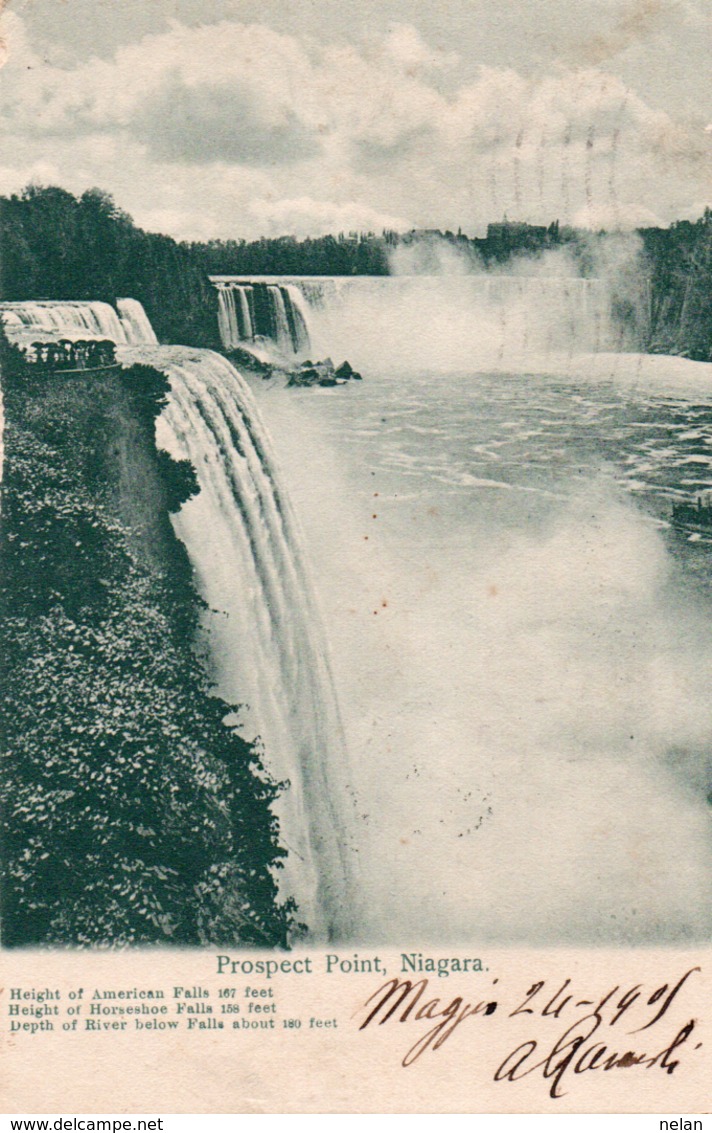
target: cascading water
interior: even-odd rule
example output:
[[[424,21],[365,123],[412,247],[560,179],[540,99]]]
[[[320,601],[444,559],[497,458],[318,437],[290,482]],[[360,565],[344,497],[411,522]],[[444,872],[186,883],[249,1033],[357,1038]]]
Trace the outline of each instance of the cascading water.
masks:
[[[240,342],[240,333],[238,328],[235,301],[235,291],[230,288],[219,288],[218,293],[218,320],[221,342],[225,349],[232,349]]]
[[[275,330],[274,336],[279,348],[292,350],[293,346],[284,294],[282,288],[277,286],[267,288],[267,290],[272,310]]]
[[[98,301],[26,301],[0,303],[0,312],[6,331],[11,339],[31,341],[33,333],[40,337],[47,335],[70,338],[85,337],[104,338],[119,344],[126,344],[127,337],[119,315],[110,304]]]
[[[604,281],[572,278],[490,275],[359,278],[327,281],[316,302],[310,298],[312,336],[327,345],[329,353],[346,357],[360,369],[368,370],[386,365],[399,369],[416,367],[439,370],[523,367],[557,354],[565,356],[608,349],[612,341],[609,293]]]
[[[282,352],[298,352],[312,348],[317,353],[346,357],[359,368],[416,366],[453,368],[488,367],[517,359],[605,350],[614,343],[608,288],[604,280],[547,276],[510,276],[495,274],[453,276],[323,277],[211,277],[218,290],[219,322],[223,345],[230,350],[248,337],[230,313],[235,294],[241,296],[250,286],[258,296],[259,313],[254,333],[273,339]]]
[[[710,618],[709,540],[689,543],[668,532],[671,499],[687,497],[693,484],[710,488],[710,365],[678,359],[611,354],[580,358],[559,375],[527,370],[437,373],[385,365],[345,389],[318,391],[254,384],[308,540],[319,553],[319,595],[328,620],[357,803],[361,940],[402,948],[405,941],[446,949],[483,940],[526,944],[621,943],[708,939],[712,928],[709,900],[712,766],[708,694],[712,657],[706,626]]]
[[[312,939],[337,938],[347,934],[348,874],[337,807],[345,789],[343,738],[326,654],[290,508],[279,485],[269,443],[247,385],[229,361],[212,352],[176,347],[122,349],[122,361],[147,363],[167,373],[171,386],[170,400],[158,425],[158,442],[175,456],[190,460],[198,475],[200,494],[185,504],[173,522],[194,566],[201,592],[212,611],[206,618],[219,693],[230,703],[247,703],[239,722],[247,735],[259,734],[265,747],[265,765],[278,780],[290,783],[274,807],[280,821],[280,839],[289,852],[280,883],[282,894],[296,899],[299,919],[306,922]]]
[[[251,282],[241,282],[236,279],[221,278],[217,283],[218,295],[218,324],[222,345],[227,350],[233,350],[258,338],[270,339],[282,355],[300,354],[310,346],[308,310],[302,292],[297,286],[255,279]]]
[[[140,301],[130,298],[119,298],[116,310],[108,303],[97,301],[64,301],[60,300],[4,302],[0,304],[0,315],[9,338],[19,344],[30,343],[35,339],[55,338],[84,339],[100,338],[112,341],[118,345],[157,344],[158,340]]]
[[[239,343],[240,337],[237,322],[233,289],[220,287],[218,291],[218,322],[221,341],[225,349],[232,349]]]
[[[253,328],[254,320],[251,302],[253,288],[244,286],[220,287],[218,293],[218,319],[221,341],[224,348],[230,350],[237,348],[241,343],[253,341],[255,332]]]
[[[243,287],[236,290],[239,304],[240,330],[240,334],[243,339],[251,340],[254,336],[253,323],[253,315],[250,303],[252,296],[252,288]]]
[[[118,298],[117,303],[117,309],[126,338],[126,342],[131,345],[148,344],[156,345],[158,341],[157,337],[142,305],[139,301],[131,298]]]
[[[288,314],[291,334],[295,353],[310,346],[309,328],[309,318],[308,311],[304,296],[300,289],[294,285],[285,285],[280,288],[284,298],[286,310]]]
[[[314,938],[442,945],[481,939],[508,943],[653,942],[709,938],[709,715],[705,706],[712,655],[702,632],[709,600],[687,594],[659,532],[670,498],[689,491],[691,468],[708,459],[707,367],[700,362],[622,355],[626,381],[610,372],[612,355],[582,353],[609,343],[607,289],[596,281],[491,277],[243,281],[221,300],[222,322],[241,340],[243,298],[257,335],[263,332],[272,287],[297,310],[299,291],[312,335],[329,352],[375,368],[347,391],[288,390],[257,381],[262,410],[288,472],[293,499],[319,557],[320,594],[332,629],[336,675],[354,761],[346,772],[330,673],[292,519],[254,402],[240,375],[218,354],[181,347],[121,346],[122,361],[150,363],[168,375],[172,392],[158,428],[160,444],[195,467],[201,490],[174,518],[208,607],[204,617],[218,690],[228,703],[248,703],[235,720],[245,735],[262,737],[270,773],[291,784],[274,806],[287,859],[280,892],[295,898]],[[695,388],[683,405],[669,402],[670,383],[681,366]],[[639,389],[642,375],[660,370],[664,398]],[[691,542],[680,558],[685,570],[701,571]],[[557,354],[564,367],[537,370],[537,361]],[[636,498],[649,500],[650,514],[639,513]]]

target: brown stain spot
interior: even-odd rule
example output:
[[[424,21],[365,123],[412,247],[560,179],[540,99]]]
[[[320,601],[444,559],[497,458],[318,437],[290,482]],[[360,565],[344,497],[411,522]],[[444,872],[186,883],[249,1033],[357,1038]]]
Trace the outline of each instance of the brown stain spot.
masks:
[[[599,65],[626,50],[637,41],[647,39],[661,29],[661,19],[665,14],[663,0],[629,0],[628,9],[623,11],[611,29],[607,33],[591,36],[577,44],[580,61],[586,64]]]
[[[375,514],[372,514],[372,519],[377,519],[377,514],[373,513]]]
[[[399,839],[401,845],[409,845],[411,841],[407,838],[403,837]]]
[[[496,585],[490,585],[487,592],[489,597],[494,598],[498,596],[498,589]]]
[[[439,509],[435,506],[430,506],[427,510],[427,514],[432,517],[437,517],[439,514]]]
[[[388,607],[388,603],[386,600],[382,600],[381,605],[382,608],[386,608]]]

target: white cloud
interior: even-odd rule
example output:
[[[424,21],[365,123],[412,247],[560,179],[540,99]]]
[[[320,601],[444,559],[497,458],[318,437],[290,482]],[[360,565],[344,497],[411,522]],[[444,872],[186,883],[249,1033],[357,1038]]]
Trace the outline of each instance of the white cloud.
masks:
[[[436,51],[429,46],[415,28],[406,24],[395,22],[390,25],[383,43],[384,54],[388,56],[410,75],[431,70],[439,70],[454,67],[459,61],[458,55],[453,52]]]
[[[642,205],[630,204],[620,204],[615,202],[608,205],[586,205],[574,216],[573,221],[575,225],[595,231],[602,229],[612,232],[639,227],[663,226],[664,222],[661,217]]]
[[[404,217],[381,212],[357,201],[336,202],[315,200],[306,196],[301,198],[280,200],[275,202],[259,199],[252,201],[249,206],[250,212],[259,230],[267,235],[278,235],[287,232],[299,237],[353,231],[372,231],[378,233],[383,229],[406,230],[410,222]]]
[[[6,153],[14,153],[16,182],[7,168],[4,181],[19,189],[28,169],[59,170],[57,180],[77,192],[90,183],[107,188],[144,225],[160,221],[179,235],[244,235],[423,225],[473,230],[505,213],[535,222],[605,218],[616,226],[669,221],[703,199],[709,182],[709,135],[690,129],[649,104],[619,78],[595,66],[554,68],[538,77],[491,65],[466,74],[454,53],[434,50],[412,26],[392,24],[383,38],[358,47],[341,43],[322,45],[263,26],[229,21],[192,29],[175,21],[169,30],[120,47],[111,59],[92,58],[71,68],[50,67],[31,49],[18,16],[7,14],[11,56],[6,68]],[[632,6],[618,4],[619,19],[626,23]]]

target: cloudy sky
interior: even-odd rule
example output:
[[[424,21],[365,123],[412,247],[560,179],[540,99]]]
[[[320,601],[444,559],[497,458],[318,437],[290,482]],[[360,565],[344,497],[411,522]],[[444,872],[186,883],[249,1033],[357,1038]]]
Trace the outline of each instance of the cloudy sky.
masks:
[[[2,16],[4,48],[0,192],[17,191],[28,183],[59,184],[76,193],[94,185],[109,191],[141,226],[186,238],[239,237],[394,227],[448,227],[475,234],[506,213],[510,219],[622,227],[697,217],[710,199],[712,127],[711,22],[709,0],[361,0],[360,4],[315,0],[8,0]]]

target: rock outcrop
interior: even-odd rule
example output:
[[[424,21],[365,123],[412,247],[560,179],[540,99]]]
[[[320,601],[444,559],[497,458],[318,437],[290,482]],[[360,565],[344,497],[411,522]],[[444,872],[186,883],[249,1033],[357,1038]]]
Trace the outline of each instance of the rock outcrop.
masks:
[[[290,373],[287,383],[287,387],[308,387],[312,386],[331,387],[343,385],[352,380],[361,380],[361,374],[355,371],[346,360],[336,368],[330,357],[320,362],[305,361]]]

